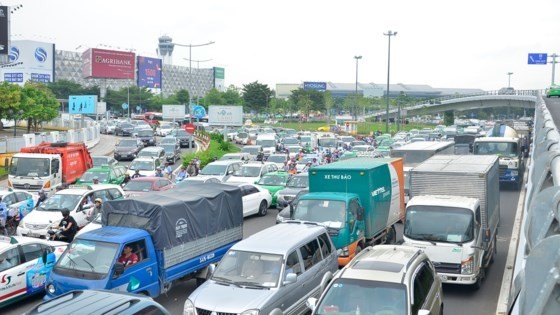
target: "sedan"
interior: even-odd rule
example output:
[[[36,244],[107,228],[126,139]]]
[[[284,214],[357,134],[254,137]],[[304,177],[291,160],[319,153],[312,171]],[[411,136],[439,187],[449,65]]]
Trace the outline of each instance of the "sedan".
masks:
[[[153,191],[163,191],[176,187],[170,180],[160,177],[138,177],[140,178],[135,178],[129,181],[123,188],[126,197],[130,197],[132,195],[137,195],[142,194]]]
[[[280,190],[285,188],[286,184],[290,177],[289,173],[282,171],[272,172],[266,174],[258,181],[257,185],[262,188],[268,190],[272,196],[271,206],[276,207],[276,200],[277,198],[276,193]]]
[[[93,163],[93,167],[110,166],[116,166],[118,163],[119,162],[112,157],[108,156],[91,156]]]
[[[240,187],[242,193],[243,211],[243,216],[245,217],[256,214],[259,216],[264,216],[267,214],[268,208],[271,203],[272,198],[268,190],[257,186],[253,184],[244,183],[228,182],[227,184],[234,185]]]

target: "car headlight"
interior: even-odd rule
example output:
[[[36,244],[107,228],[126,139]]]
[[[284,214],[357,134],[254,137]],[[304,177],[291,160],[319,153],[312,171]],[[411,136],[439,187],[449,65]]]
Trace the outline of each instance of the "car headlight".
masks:
[[[461,274],[472,274],[474,271],[474,258],[475,257],[471,256],[466,260],[461,262]]]
[[[254,310],[247,310],[239,314],[242,315],[259,315],[259,310],[258,310],[252,309]]]
[[[196,313],[194,305],[190,299],[188,299],[185,301],[183,315],[195,315]]]
[[[47,292],[52,295],[56,292],[54,284],[50,283],[46,286],[46,288]]]

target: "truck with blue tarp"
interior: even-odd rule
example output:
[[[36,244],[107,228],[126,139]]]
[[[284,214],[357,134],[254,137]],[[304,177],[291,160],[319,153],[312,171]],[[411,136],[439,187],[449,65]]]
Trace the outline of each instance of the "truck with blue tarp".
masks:
[[[295,220],[316,222],[325,226],[328,230],[335,247],[339,250],[339,265],[344,266],[358,253],[366,246],[381,243],[394,243],[396,239],[395,224],[404,218],[404,187],[403,158],[389,159],[354,158],[316,167],[309,168],[309,193],[302,195],[296,205],[291,205],[290,219]]]
[[[102,214],[102,228],[78,235],[57,262],[46,283],[46,300],[73,290],[96,289],[103,289],[145,294],[154,297],[167,292],[177,280],[196,278],[198,283],[204,280],[209,266],[219,261],[228,249],[243,238],[243,215],[241,190],[235,186],[220,184],[199,184],[201,185],[183,187],[154,194],[145,194],[127,199],[106,201],[103,205]]]

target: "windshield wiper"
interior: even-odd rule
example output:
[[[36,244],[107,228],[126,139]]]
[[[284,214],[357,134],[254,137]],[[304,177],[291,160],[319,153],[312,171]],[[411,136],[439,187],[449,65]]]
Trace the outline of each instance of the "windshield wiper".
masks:
[[[269,289],[271,288],[252,282],[231,282],[234,284],[238,286],[251,287],[260,288],[264,288]]]
[[[437,245],[434,240],[438,240],[436,239],[434,239],[434,234],[415,234],[411,235],[406,235],[409,237],[418,240],[423,241],[427,241],[431,243],[433,245]]]
[[[213,278],[212,276],[212,280],[219,281],[217,282],[222,282],[228,284],[233,284],[238,287],[240,288],[242,287],[235,282],[227,278],[222,277],[218,277],[214,276]]]
[[[85,259],[83,257],[82,259],[83,261],[87,263],[90,268],[92,272],[95,272],[94,268],[95,269],[93,265]]]

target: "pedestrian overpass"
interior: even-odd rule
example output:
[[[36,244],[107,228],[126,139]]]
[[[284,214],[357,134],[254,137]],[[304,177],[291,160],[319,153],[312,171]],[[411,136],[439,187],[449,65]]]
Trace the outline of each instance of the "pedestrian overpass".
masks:
[[[507,94],[500,93],[500,91],[491,91],[470,95],[455,95],[442,98],[428,100],[409,106],[403,106],[400,108],[401,112],[401,116],[405,116],[426,115],[440,113],[447,111],[464,111],[478,109],[504,107],[509,107],[534,109],[537,100],[537,96],[540,91],[536,90],[520,90],[516,91],[512,91]],[[366,116],[369,117],[385,118],[386,114],[385,109]],[[389,113],[389,117],[397,117],[398,108],[390,108]]]

